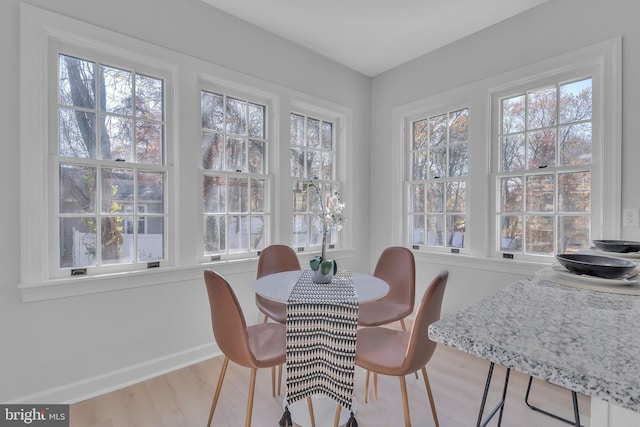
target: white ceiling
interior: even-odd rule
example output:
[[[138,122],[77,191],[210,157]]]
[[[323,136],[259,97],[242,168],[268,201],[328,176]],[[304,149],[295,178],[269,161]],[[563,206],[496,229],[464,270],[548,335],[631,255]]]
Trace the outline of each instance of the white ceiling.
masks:
[[[315,0],[201,0],[213,6],[239,18],[294,42],[368,76],[373,76],[476,32],[549,0]]]

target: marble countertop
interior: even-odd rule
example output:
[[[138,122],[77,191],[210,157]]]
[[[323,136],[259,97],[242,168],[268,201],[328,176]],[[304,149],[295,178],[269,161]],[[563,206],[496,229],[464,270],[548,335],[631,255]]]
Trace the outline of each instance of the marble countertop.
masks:
[[[429,335],[432,340],[523,373],[543,379],[553,384],[613,403],[640,413],[640,296],[622,295],[575,288],[549,281],[536,276],[521,280],[480,301],[476,304],[445,317],[429,326]]]

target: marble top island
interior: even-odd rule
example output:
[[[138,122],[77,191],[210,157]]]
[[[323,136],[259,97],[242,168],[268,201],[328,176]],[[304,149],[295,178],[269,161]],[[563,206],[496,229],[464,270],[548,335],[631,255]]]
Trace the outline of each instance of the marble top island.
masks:
[[[544,379],[554,384],[640,413],[640,296],[624,295],[574,288],[537,277],[531,277],[519,281],[482,300],[476,304],[444,317],[430,326],[429,335],[432,340],[523,373]]]

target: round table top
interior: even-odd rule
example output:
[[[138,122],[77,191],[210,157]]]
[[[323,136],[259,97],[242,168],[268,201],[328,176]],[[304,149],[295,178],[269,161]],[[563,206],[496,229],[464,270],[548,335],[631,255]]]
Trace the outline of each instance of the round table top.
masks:
[[[254,283],[255,292],[259,295],[274,301],[286,303],[293,288],[302,274],[304,270],[295,270],[263,276]],[[361,273],[353,272],[352,279],[359,303],[370,302],[381,298],[387,294],[389,290],[389,285],[383,280],[373,276]]]

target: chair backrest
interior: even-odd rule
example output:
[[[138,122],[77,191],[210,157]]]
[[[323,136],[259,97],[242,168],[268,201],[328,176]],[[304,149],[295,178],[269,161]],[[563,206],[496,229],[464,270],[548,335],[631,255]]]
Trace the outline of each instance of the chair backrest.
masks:
[[[298,257],[295,251],[289,246],[275,244],[277,245],[271,245],[265,248],[260,252],[257,269],[257,279],[267,275],[280,272],[299,270],[301,269]]]
[[[409,343],[403,365],[406,367],[405,372],[410,373],[420,369],[429,361],[436,347],[436,343],[428,338],[428,328],[430,324],[440,319],[442,302],[449,273],[443,269],[433,280],[426,291],[414,318],[410,334]]]
[[[234,292],[230,285],[222,276],[211,270],[204,270],[204,277],[210,304],[213,331],[216,342],[221,350],[229,359],[238,364],[247,367],[255,366],[255,358],[249,346],[247,328],[245,318],[240,305]]]
[[[386,248],[381,254],[377,262],[373,275],[385,281],[389,284],[389,293],[383,298],[401,304],[408,304],[412,309],[415,302],[415,261],[413,253],[408,248],[394,246]]]

